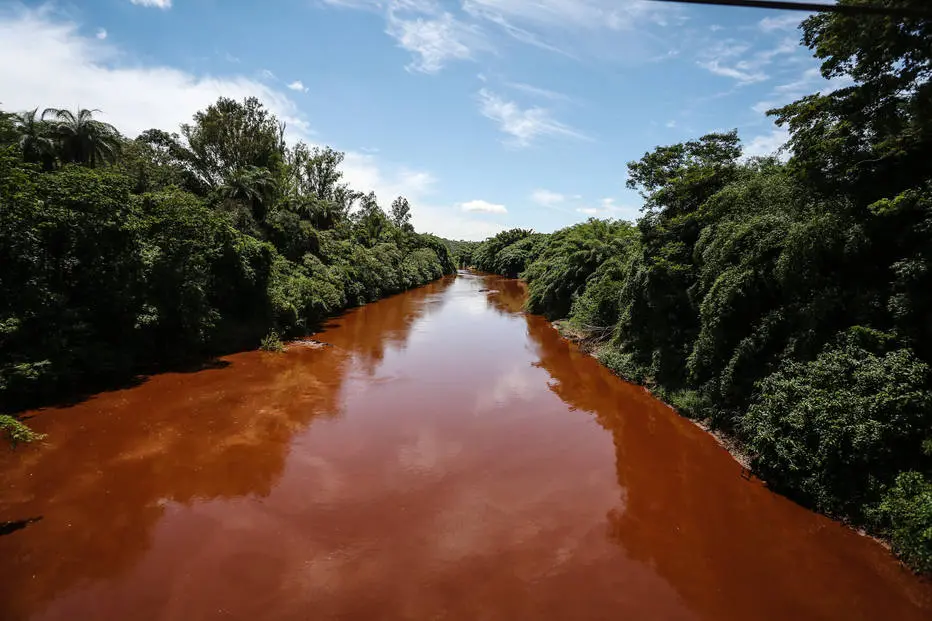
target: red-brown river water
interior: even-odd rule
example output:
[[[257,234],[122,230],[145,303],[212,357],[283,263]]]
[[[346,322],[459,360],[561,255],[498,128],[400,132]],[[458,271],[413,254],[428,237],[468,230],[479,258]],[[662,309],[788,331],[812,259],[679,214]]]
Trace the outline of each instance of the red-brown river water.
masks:
[[[881,545],[772,493],[757,480],[742,477],[742,469],[715,440],[637,387],[620,380],[565,340],[542,318],[521,314],[524,291],[517,281],[463,274],[348,312],[315,337],[331,347],[292,346],[285,354],[250,352],[228,356],[205,371],[157,375],[132,388],[100,394],[76,405],[36,412],[30,423],[49,437],[43,445],[0,451],[0,521],[42,518],[0,539],[0,620],[40,620],[552,620],[932,620],[932,587],[903,569]]]

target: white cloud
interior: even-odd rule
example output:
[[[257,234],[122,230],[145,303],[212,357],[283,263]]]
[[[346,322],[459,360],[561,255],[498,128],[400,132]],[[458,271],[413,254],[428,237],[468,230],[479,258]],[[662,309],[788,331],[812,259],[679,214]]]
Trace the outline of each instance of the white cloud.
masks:
[[[107,38],[108,34],[107,30],[103,28],[99,28],[96,32],[95,37],[100,40],[103,40]]]
[[[544,189],[538,189],[531,193],[531,200],[540,205],[549,207],[565,202],[566,197],[562,194]]]
[[[145,129],[156,127],[172,130],[222,95],[238,99],[250,96],[257,96],[281,119],[287,123],[291,136],[306,137],[312,133],[307,121],[287,95],[258,81],[241,76],[216,77],[200,76],[166,66],[122,63],[126,58],[123,52],[105,41],[80,35],[78,24],[56,18],[46,10],[25,10],[0,15],[0,84],[17,85],[3,95],[4,108],[17,110],[51,106],[100,108],[102,118],[132,138]],[[27,56],[21,53],[22,49],[32,50]]]
[[[774,93],[786,99],[796,99],[805,95],[817,92],[828,93],[849,86],[854,83],[849,76],[843,76],[827,80],[822,76],[819,67],[811,67],[803,72],[799,79],[774,87]]]
[[[401,47],[415,55],[415,60],[408,65],[408,69],[428,73],[436,73],[452,60],[467,60],[473,58],[474,49],[483,49],[487,46],[480,32],[473,27],[458,20],[449,13],[444,13],[434,18],[415,17],[406,19],[399,16],[396,11],[390,10],[388,16],[388,22],[386,33],[396,39]]]
[[[309,89],[306,87],[304,85],[300,80],[297,80],[287,85],[290,90],[301,92],[308,92]]]
[[[609,197],[599,199],[597,206],[586,205],[577,207],[575,211],[590,217],[621,219],[632,221],[636,220],[640,211],[639,207],[627,205],[616,205],[616,199]]]
[[[516,82],[507,82],[506,86],[533,96],[554,100],[565,101],[569,101],[570,97],[562,93],[524,83]]]
[[[717,75],[734,79],[743,85],[765,81],[771,77],[763,69],[774,62],[775,57],[792,54],[799,49],[798,44],[791,39],[782,39],[774,48],[762,50],[752,53],[748,44],[730,40],[719,41],[701,53],[697,65]]]
[[[641,0],[538,0],[531,2],[525,0],[464,0],[463,9],[470,14],[488,19],[499,17],[507,17],[511,22],[551,26],[593,29],[629,30],[639,23],[647,21],[662,25],[666,23],[669,15],[674,12],[670,7],[659,6],[655,3]]]
[[[50,106],[101,108],[101,117],[131,137],[152,127],[173,130],[221,96],[237,98],[256,96],[274,113],[288,124],[287,137],[312,142],[310,124],[287,94],[257,80],[241,76],[219,77],[198,76],[166,66],[116,65],[116,61],[126,59],[124,51],[92,36],[82,37],[77,24],[57,19],[44,9],[0,14],[0,84],[18,85],[3,96],[4,109],[19,110]],[[348,151],[342,167],[345,179],[356,189],[376,192],[384,205],[400,194],[408,197],[412,204],[412,220],[418,230],[461,239],[483,239],[504,229],[501,224],[471,218],[454,205],[438,206],[429,201],[438,181],[431,173],[402,166],[394,166],[367,153]],[[20,53],[24,48],[34,51],[25,56]]]
[[[267,69],[262,69],[260,72],[261,78],[272,81],[278,80],[276,76],[271,70]]]
[[[678,123],[674,120],[669,120],[664,126],[670,129],[676,128],[677,124]]]
[[[849,86],[853,83],[849,76],[844,76],[827,80],[822,76],[818,67],[809,67],[796,79],[774,87],[766,100],[759,101],[752,106],[752,110],[760,114],[765,114],[768,110],[779,107],[806,95],[818,92],[827,93]]]
[[[797,14],[790,14],[778,17],[768,17],[764,18],[758,22],[759,29],[765,32],[771,32],[777,30],[791,30],[796,29],[805,18]]]
[[[710,60],[712,61],[699,62],[698,65],[714,74],[734,79],[741,83],[753,83],[767,80],[770,77],[765,73],[759,70],[754,69],[747,61],[741,61],[731,66],[726,65],[718,60]]]
[[[508,212],[504,205],[492,203],[479,199],[469,201],[465,202],[458,205],[462,211],[469,212],[487,213],[494,214],[504,214]]]
[[[760,101],[753,105],[752,108],[753,111],[759,114],[766,114],[766,112],[775,107],[774,103],[770,101]]]
[[[172,0],[131,0],[132,4],[144,7],[150,7],[157,8],[165,10],[172,7]]]
[[[570,137],[580,139],[588,139],[585,135],[574,129],[552,118],[549,111],[540,107],[522,108],[514,102],[506,100],[484,88],[478,94],[481,115],[498,123],[500,130],[512,137],[511,144],[521,147],[527,146],[537,137],[550,135]]]
[[[767,134],[759,135],[751,139],[744,147],[744,157],[763,156],[775,155],[786,144],[790,137],[787,129],[783,128],[775,128],[771,133]]]

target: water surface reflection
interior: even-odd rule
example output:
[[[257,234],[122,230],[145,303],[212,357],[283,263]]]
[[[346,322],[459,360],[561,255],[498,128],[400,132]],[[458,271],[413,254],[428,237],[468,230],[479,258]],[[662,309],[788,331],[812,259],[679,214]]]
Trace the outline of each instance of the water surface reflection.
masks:
[[[741,478],[740,468],[715,442],[637,387],[620,381],[558,336],[544,319],[523,315],[524,286],[513,280],[462,275],[352,311],[315,337],[331,347],[293,349],[281,356],[252,352],[227,357],[228,366],[195,373],[160,375],[130,390],[106,393],[74,407],[44,411],[33,420],[50,443],[0,456],[0,522],[40,515],[45,519],[0,539],[0,615],[4,619],[672,619],[921,619],[931,614],[930,589],[897,566],[882,548]]]

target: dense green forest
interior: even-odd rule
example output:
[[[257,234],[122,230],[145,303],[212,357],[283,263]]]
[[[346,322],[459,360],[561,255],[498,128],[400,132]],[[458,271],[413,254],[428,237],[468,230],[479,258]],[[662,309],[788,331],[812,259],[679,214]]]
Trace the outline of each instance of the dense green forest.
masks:
[[[810,507],[890,538],[895,551],[917,570],[932,571],[932,139],[932,25],[928,21],[821,14],[803,22],[803,41],[821,61],[824,77],[851,76],[853,84],[828,94],[815,94],[770,112],[791,133],[787,158],[743,158],[737,133],[714,133],[689,142],[656,148],[628,166],[628,185],[643,195],[642,217],[635,223],[590,220],[544,236],[516,228],[482,242],[454,245],[458,263],[528,281],[528,310],[543,314],[586,339],[600,361],[624,377],[645,384],[682,412],[732,436],[751,455],[753,470],[777,490]]]
[[[279,347],[280,337],[310,331],[335,312],[431,281],[455,270],[447,249],[439,238],[414,232],[408,201],[399,196],[385,214],[373,194],[356,191],[342,181],[340,151],[284,142],[284,126],[254,98],[239,102],[222,98],[173,134],[153,128],[131,141],[87,110],[37,110],[0,115],[0,432],[15,443],[36,438],[13,414],[28,407],[127,381],[139,373],[201,361],[211,355],[253,346]]]

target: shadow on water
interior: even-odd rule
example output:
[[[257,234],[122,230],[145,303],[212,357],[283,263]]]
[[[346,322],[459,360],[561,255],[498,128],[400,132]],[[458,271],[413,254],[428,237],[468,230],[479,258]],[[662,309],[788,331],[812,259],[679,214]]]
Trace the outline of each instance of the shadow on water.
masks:
[[[18,520],[0,522],[0,536],[9,535],[21,530],[34,523],[38,522],[43,518],[41,516]]]
[[[710,619],[824,619],[844,617],[851,619],[918,619],[932,612],[932,589],[892,560],[887,550],[841,525],[805,509],[767,489],[761,482],[742,477],[743,468],[700,428],[676,414],[641,387],[623,381],[565,339],[542,317],[526,315],[527,331],[539,357],[538,364],[553,378],[548,387],[572,410],[588,411],[611,436],[615,449],[616,474],[621,504],[607,513],[607,537],[623,549],[632,560],[651,568],[675,588],[691,609]],[[525,296],[524,283],[497,278],[489,281],[488,303],[500,314],[521,313]]]
[[[431,300],[451,282],[446,280],[354,310],[334,320],[335,328],[319,337],[335,346],[323,348],[292,347],[283,355],[257,351],[234,354],[196,372],[177,372],[152,376],[134,388],[99,394],[72,407],[30,413],[35,431],[48,434],[46,442],[0,453],[0,520],[10,520],[17,531],[31,524],[20,536],[0,538],[0,619],[30,619],[58,595],[72,587],[116,576],[129,570],[149,548],[156,525],[171,507],[209,500],[268,496],[281,478],[293,437],[317,420],[340,416],[345,382],[356,365],[371,366],[391,347],[403,347],[417,318],[431,311]],[[44,515],[40,521],[12,522],[21,515]]]

